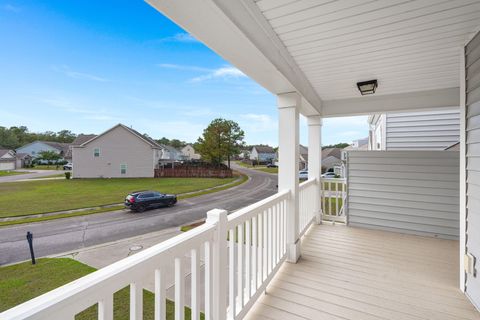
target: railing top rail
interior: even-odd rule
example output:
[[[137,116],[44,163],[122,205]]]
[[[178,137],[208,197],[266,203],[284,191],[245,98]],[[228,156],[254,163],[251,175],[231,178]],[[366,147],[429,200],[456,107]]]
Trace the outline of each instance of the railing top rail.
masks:
[[[334,182],[341,183],[339,182],[346,183],[346,178],[322,178],[321,181],[324,182]]]
[[[272,203],[281,201],[290,198],[290,190],[283,190],[271,196],[260,201],[243,208],[229,215],[228,216],[228,227],[230,228],[245,221],[250,218],[256,213],[263,210],[268,208]]]
[[[183,256],[185,252],[191,248],[196,248],[203,241],[208,241],[212,239],[216,225],[209,223],[205,224],[153,246],[92,273],[17,306],[0,314],[2,320],[24,319],[33,316],[37,319],[42,319],[46,316],[61,312],[68,306],[79,312],[96,303],[101,296],[112,292],[113,287],[120,289],[132,282],[142,280],[146,275],[141,272],[134,272],[138,268],[150,268],[160,267],[167,256],[172,257]],[[133,272],[130,277],[125,276],[127,272]]]
[[[300,190],[301,190],[308,187],[308,186],[316,184],[317,180],[316,178],[312,178],[308,179],[308,180],[301,183],[300,184],[299,186]]]

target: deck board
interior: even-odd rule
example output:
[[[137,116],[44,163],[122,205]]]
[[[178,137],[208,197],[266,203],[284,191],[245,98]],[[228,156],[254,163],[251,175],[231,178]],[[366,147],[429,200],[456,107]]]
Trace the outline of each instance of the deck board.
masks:
[[[245,319],[345,319],[349,320],[403,319],[407,320],[428,319],[444,320],[480,319],[480,314],[458,288],[458,241],[431,238],[341,226],[314,225],[302,240],[302,256],[297,264],[285,263],[270,284],[265,295],[258,300]]]

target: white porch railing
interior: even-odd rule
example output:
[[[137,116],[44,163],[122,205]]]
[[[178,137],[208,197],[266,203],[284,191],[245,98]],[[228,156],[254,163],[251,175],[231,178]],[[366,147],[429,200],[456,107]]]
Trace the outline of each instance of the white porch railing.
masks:
[[[306,231],[312,223],[314,221],[316,212],[315,211],[315,197],[320,197],[316,192],[316,187],[317,179],[311,179],[304,182],[299,185],[299,222],[298,229],[300,238]]]
[[[98,319],[113,320],[113,299],[114,293],[125,287],[130,285],[130,319],[139,320],[143,318],[143,289],[147,283],[154,282],[155,306],[155,320],[161,320],[166,318],[166,281],[173,277],[175,288],[175,320],[184,319],[184,308],[186,295],[185,267],[190,265],[191,273],[190,281],[191,311],[192,319],[200,319],[200,312],[204,309],[205,319],[242,319],[275,274],[286,256],[286,202],[290,196],[290,191],[284,191],[240,210],[228,216],[226,210],[210,210],[205,224],[136,254],[4,312],[0,316],[2,320],[24,319],[53,320],[74,319],[77,314],[98,303]],[[201,256],[204,263],[204,287],[201,282]],[[201,294],[205,297],[203,306],[200,299]],[[174,274],[167,274],[173,268]]]
[[[321,199],[322,211],[322,219],[324,220],[342,222],[346,223],[345,206],[347,194],[347,186],[346,179],[342,178],[325,178],[321,180],[322,182],[322,195]]]

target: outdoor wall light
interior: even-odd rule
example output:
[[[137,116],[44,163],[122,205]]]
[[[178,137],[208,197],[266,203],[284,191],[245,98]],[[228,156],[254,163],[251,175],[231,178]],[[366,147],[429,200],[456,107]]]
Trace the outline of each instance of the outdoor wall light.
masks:
[[[378,83],[376,79],[374,80],[372,80],[360,82],[357,83],[357,86],[361,94],[364,95],[374,94],[378,85]]]

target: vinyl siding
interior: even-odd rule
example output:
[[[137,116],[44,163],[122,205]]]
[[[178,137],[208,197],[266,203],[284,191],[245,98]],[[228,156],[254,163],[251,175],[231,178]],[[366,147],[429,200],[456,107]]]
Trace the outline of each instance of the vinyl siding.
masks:
[[[72,149],[73,171],[74,178],[96,178],[100,177],[109,178],[154,177],[155,149],[152,149],[150,145],[124,128],[118,127],[101,136],[100,136],[83,147],[75,147]],[[121,174],[121,165],[127,165],[127,170],[126,174]],[[100,148],[100,157],[94,157],[94,149]]]
[[[448,109],[450,110],[420,112],[402,113],[386,114],[386,150],[444,150],[448,147],[458,142],[460,137],[460,115],[458,108]]]
[[[360,227],[451,239],[458,239],[459,233],[459,153],[454,151],[354,151],[348,153],[348,217],[349,225]]]
[[[466,291],[468,295],[477,307],[480,307],[480,277],[478,274],[480,271],[480,173],[480,36],[478,33],[466,47],[466,101],[466,138],[467,192],[467,206],[466,243],[467,251],[477,258],[476,266],[477,272],[477,277],[467,274],[466,278]]]

